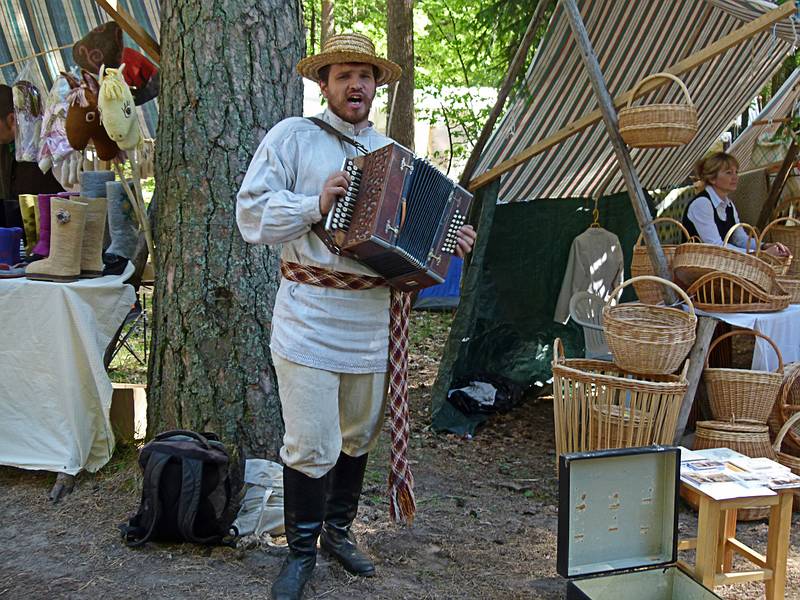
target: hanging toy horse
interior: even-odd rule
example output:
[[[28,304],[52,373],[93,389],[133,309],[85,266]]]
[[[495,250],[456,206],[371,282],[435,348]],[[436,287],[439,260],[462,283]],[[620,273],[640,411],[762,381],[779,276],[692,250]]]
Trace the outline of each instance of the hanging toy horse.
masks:
[[[100,88],[98,100],[98,106],[101,113],[103,125],[108,134],[117,144],[122,149],[128,151],[134,150],[140,143],[142,139],[132,94],[128,85],[125,81],[123,74],[124,62],[119,69],[101,67],[100,74]]]
[[[120,148],[108,135],[101,122],[97,104],[98,100],[99,84],[92,74],[84,71],[80,80],[71,74],[62,72],[71,89],[68,95],[68,108],[66,120],[66,133],[70,146],[76,150],[84,150],[90,141],[93,141],[98,158],[107,161],[116,158],[120,152]]]

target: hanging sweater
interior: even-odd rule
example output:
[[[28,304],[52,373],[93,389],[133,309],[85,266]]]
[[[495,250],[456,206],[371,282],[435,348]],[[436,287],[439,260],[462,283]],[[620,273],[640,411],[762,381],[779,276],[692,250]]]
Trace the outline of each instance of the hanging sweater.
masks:
[[[602,228],[589,228],[574,239],[570,251],[568,261],[554,315],[554,321],[565,324],[569,318],[569,303],[572,295],[579,291],[587,291],[606,300],[612,290],[624,280],[624,261],[622,249],[618,237],[614,234]]]

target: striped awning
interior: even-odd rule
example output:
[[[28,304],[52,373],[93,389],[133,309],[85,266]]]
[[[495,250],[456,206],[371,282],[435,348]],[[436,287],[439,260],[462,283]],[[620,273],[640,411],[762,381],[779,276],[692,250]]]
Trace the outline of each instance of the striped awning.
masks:
[[[800,68],[797,68],[790,76],[755,119],[733,142],[728,151],[736,157],[740,165],[740,173],[751,169],[750,160],[753,148],[758,138],[764,134],[772,134],[777,130],[780,124],[780,119],[791,115],[800,95]]]
[[[40,80],[47,93],[60,72],[66,70],[75,65],[72,56],[72,45],[99,24],[113,20],[92,0],[0,0],[0,66],[0,83],[11,85],[21,72],[29,73],[33,70],[33,78]],[[128,11],[145,30],[155,39],[159,39],[160,17],[159,0],[119,0],[119,6]],[[141,119],[149,137],[154,137],[157,121],[157,99],[142,106]],[[124,44],[141,52],[139,46],[125,34]]]
[[[647,75],[662,71],[774,8],[775,4],[751,0],[671,0],[659,3],[646,0],[579,0],[578,4],[612,97],[624,93]],[[699,113],[699,131],[693,141],[680,148],[632,150],[632,157],[643,186],[649,189],[669,187],[685,180],[695,162],[744,109],[781,65],[796,38],[791,24],[787,21],[754,36],[681,76]],[[484,150],[475,177],[599,107],[565,15],[559,3],[527,74],[524,91],[519,92]],[[626,189],[602,120],[536,156],[502,177],[499,202],[525,201],[538,198],[587,197],[612,194]],[[638,102],[687,102],[676,85],[671,84],[643,97]]]

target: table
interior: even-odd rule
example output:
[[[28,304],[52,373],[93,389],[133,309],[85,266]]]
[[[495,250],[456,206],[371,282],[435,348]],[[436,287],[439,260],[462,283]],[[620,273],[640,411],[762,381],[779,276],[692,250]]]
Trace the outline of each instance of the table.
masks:
[[[766,600],[780,600],[784,599],[787,561],[794,494],[794,489],[777,490],[770,495],[722,500],[716,500],[703,493],[696,487],[681,480],[681,493],[695,496],[699,504],[697,537],[680,541],[678,546],[680,550],[696,548],[696,559],[694,568],[682,561],[678,561],[702,584],[710,589],[719,585],[727,585],[752,581],[765,581]],[[762,554],[747,546],[735,538],[738,508],[771,506],[766,554]],[[731,572],[734,552],[741,555],[756,567],[743,572]]]
[[[0,464],[34,470],[48,470],[74,475],[83,469],[94,472],[108,461],[114,449],[114,438],[109,420],[112,386],[103,364],[103,353],[136,299],[133,287],[124,283],[134,272],[130,262],[122,275],[80,280],[72,283],[58,283],[19,279],[0,279],[0,458]]]
[[[737,327],[755,330],[771,338],[780,349],[785,364],[800,361],[800,304],[793,304],[784,310],[770,313],[721,313],[696,310],[697,314],[723,321]],[[758,338],[755,346],[751,369],[762,371],[775,371],[779,365],[774,351],[765,340]]]

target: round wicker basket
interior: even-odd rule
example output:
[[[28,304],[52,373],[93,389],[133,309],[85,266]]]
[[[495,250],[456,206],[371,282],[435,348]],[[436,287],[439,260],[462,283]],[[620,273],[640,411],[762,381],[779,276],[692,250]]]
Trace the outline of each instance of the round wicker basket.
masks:
[[[617,365],[630,372],[644,374],[669,374],[678,370],[695,342],[697,320],[692,302],[688,295],[674,283],[654,276],[640,276],[625,281],[612,292],[603,310],[603,326],[609,348]],[[673,288],[688,306],[689,313],[680,309],[636,303],[627,303],[611,306],[611,302],[623,288],[639,280],[651,281]]]
[[[764,425],[743,423],[739,422],[733,423],[721,421],[699,421],[696,425],[696,432],[694,446],[695,450],[710,448],[727,448],[753,458],[764,457],[776,460],[776,455],[770,442],[768,426]],[[744,521],[760,520],[767,518],[770,512],[770,507],[756,507],[737,510],[737,520]]]
[[[563,453],[612,448],[641,446],[672,443],[682,400],[688,386],[686,376],[688,360],[681,375],[661,375],[643,376],[630,373],[609,362],[579,358],[566,360],[560,338],[554,341],[554,355],[552,363],[556,457]]]
[[[690,244],[681,244],[676,251],[672,264],[673,272],[676,279],[683,285],[687,287],[704,275],[716,271],[735,275],[753,283],[768,292],[774,288],[775,272],[768,264],[754,256],[728,248],[704,243],[692,243]]]
[[[768,240],[774,242],[779,242],[787,246],[792,255],[800,257],[800,221],[794,217],[786,216],[776,218],[765,227],[761,234],[761,240]],[[796,261],[792,261],[788,268],[783,274],[800,275],[800,258]],[[775,214],[779,214],[786,201],[784,201],[777,208]],[[789,199],[795,202],[795,199]]]
[[[800,457],[787,453],[781,451],[782,444],[786,435],[795,424],[800,424],[800,413],[796,413],[788,420],[784,424],[777,434],[774,441],[773,446],[778,462],[787,467],[796,475],[800,476]],[[800,511],[800,495],[796,492],[793,505],[795,511]]]
[[[655,271],[649,257],[647,248],[644,242],[643,234],[640,234],[633,248],[630,271],[633,278],[648,275],[655,275]],[[633,285],[639,301],[645,304],[659,304],[663,302],[662,288],[658,283],[642,280],[636,280]],[[653,225],[667,223],[673,225],[684,235],[686,240],[690,240],[690,235],[681,222],[669,217],[661,217],[653,220]],[[661,244],[668,267],[671,267],[672,259],[678,246],[677,244]]]
[[[650,148],[671,147],[684,145],[693,139],[698,129],[697,110],[693,104],[688,90],[681,80],[668,72],[661,72],[642,79],[631,91],[627,106],[620,109],[618,113],[619,131],[624,141],[631,147]],[[656,79],[670,79],[679,85],[686,99],[686,104],[666,103],[653,104],[634,107],[631,106],[640,87],[647,82]]]
[[[785,376],[778,392],[776,402],[768,420],[771,433],[776,436],[785,423],[796,414],[800,413],[800,363],[794,363],[786,368]],[[788,430],[785,436],[784,445],[790,452],[800,455],[800,423]]]
[[[735,330],[719,337],[710,345],[706,359],[703,374],[713,419],[720,421],[743,421],[755,423],[766,424],[775,403],[783,378],[784,367],[781,353],[774,341],[760,332],[752,330]],[[769,343],[777,355],[779,365],[776,372],[771,372],[726,368],[709,368],[709,358],[714,348],[723,340],[740,335],[750,335],[764,339]]]

